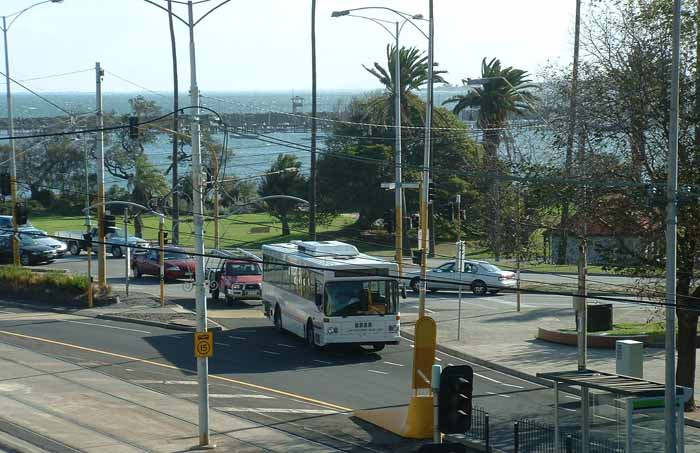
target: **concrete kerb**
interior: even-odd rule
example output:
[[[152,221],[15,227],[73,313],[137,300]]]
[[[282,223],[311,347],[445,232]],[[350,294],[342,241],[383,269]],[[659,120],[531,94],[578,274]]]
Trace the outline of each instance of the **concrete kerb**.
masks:
[[[438,343],[436,349],[443,353],[448,354],[469,362],[500,372],[511,375],[524,380],[549,388],[553,388],[553,382],[513,368],[507,367],[491,361],[474,356]],[[685,425],[700,429],[700,416],[698,419],[685,417]],[[414,342],[415,336],[409,332],[401,331],[401,336]],[[579,394],[574,389],[570,389],[572,394]]]
[[[191,326],[174,322],[167,322],[153,321],[144,319],[132,318],[124,316],[105,314],[96,315],[96,318],[101,319],[126,322],[151,326],[180,331],[189,331],[193,332],[197,330],[196,326]],[[207,323],[208,325],[207,329],[210,331],[224,331],[223,326],[216,322],[209,319]]]

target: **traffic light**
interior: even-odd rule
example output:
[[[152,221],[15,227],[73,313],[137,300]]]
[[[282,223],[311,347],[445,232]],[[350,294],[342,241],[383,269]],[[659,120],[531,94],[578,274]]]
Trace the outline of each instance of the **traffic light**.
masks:
[[[0,174],[0,195],[5,196],[10,196],[11,194],[11,178],[9,174],[2,173],[4,174]]]
[[[139,135],[139,122],[138,117],[134,116],[130,116],[129,119],[129,138],[134,139],[138,139]]]
[[[105,234],[111,233],[115,231],[116,231],[116,220],[114,215],[106,214],[104,216],[104,230]]]
[[[23,203],[17,203],[15,206],[15,217],[18,225],[24,225],[27,223],[28,219],[28,213],[26,205]]]
[[[394,214],[392,210],[386,210],[383,217],[384,225],[385,229],[387,233],[394,233]]]
[[[88,248],[92,247],[92,234],[90,233],[86,233],[84,234],[83,235],[83,240],[85,244],[85,247]]]
[[[449,366],[443,369],[440,379],[438,410],[438,424],[440,432],[447,434],[465,434],[470,428],[471,424],[472,404],[473,382],[473,369],[467,365],[461,366]]]
[[[168,232],[164,231],[162,232],[163,244],[168,244],[168,240],[167,238],[168,236]]]
[[[431,201],[435,199],[435,187],[434,182],[430,181],[428,184],[428,200]]]

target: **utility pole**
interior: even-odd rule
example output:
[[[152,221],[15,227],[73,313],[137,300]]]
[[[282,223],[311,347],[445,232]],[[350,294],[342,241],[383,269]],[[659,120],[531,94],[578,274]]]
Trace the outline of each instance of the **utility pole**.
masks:
[[[8,133],[10,137],[11,157],[10,175],[11,189],[12,215],[13,237],[12,241],[13,257],[13,262],[15,266],[20,266],[20,260],[18,222],[16,208],[18,202],[17,183],[16,150],[14,136],[14,122],[9,63],[8,42],[6,18],[4,15],[2,19],[4,38],[5,66],[6,82],[6,90],[8,117]]]
[[[106,287],[106,252],[104,222],[105,212],[105,191],[104,182],[105,178],[104,155],[104,121],[102,91],[102,83],[104,72],[99,62],[97,62],[95,67],[96,73],[96,105],[97,103],[96,116],[98,133],[97,140],[97,161],[96,170],[98,182],[98,244],[97,248],[98,262],[98,284],[101,290]]]
[[[398,21],[395,24],[395,72],[394,76],[395,114],[395,209],[396,213],[395,230],[396,261],[398,265],[399,279],[403,278],[403,204],[402,197],[403,193],[402,182],[402,162],[401,137],[402,133],[401,128],[401,101],[400,97],[401,93],[400,84],[400,50],[399,45],[400,25]],[[421,310],[420,316],[423,315]]]
[[[179,195],[177,189],[179,183],[178,178],[178,167],[179,163],[178,148],[179,136],[178,138],[179,128],[179,85],[177,65],[177,55],[174,28],[172,8],[172,0],[168,0],[168,12],[169,26],[171,41],[171,48],[173,71],[173,127],[172,150],[172,201],[173,205],[172,216],[172,240],[175,245],[179,244]]]
[[[427,285],[426,279],[427,275],[428,235],[428,213],[430,170],[432,113],[433,71],[433,1],[429,0],[428,69],[427,105],[426,106],[423,166],[423,170],[420,201],[420,218],[422,234],[421,237],[421,277],[419,305],[419,319],[425,315],[425,304]],[[397,65],[398,63],[398,43],[397,41]],[[398,130],[400,134],[400,128]]]
[[[212,150],[213,177],[212,185],[213,183],[214,220],[214,248],[218,251],[220,246],[219,235],[219,160],[216,154],[216,151]],[[222,150],[223,152],[223,145]]]
[[[159,296],[161,308],[165,306],[164,276],[164,240],[165,242],[164,234],[165,236],[164,227],[164,215],[160,215],[159,220],[159,286]]]
[[[666,307],[665,311],[666,319],[665,348],[665,403],[664,407],[665,429],[665,441],[666,453],[676,453],[677,449],[676,428],[676,391],[675,358],[676,343],[675,328],[677,255],[676,243],[677,239],[677,211],[676,198],[678,182],[679,91],[680,53],[681,0],[674,0],[672,63],[670,120],[669,151],[668,160],[668,175],[666,219]]]
[[[316,53],[316,0],[311,0],[311,64],[312,68],[311,119],[311,140],[310,169],[309,200],[310,204],[309,235],[312,240],[316,240],[316,222],[317,208],[316,204],[317,182],[316,156],[317,146],[317,76]]]
[[[204,240],[202,190],[202,172],[201,163],[199,110],[200,102],[197,83],[194,34],[193,6],[192,1],[187,1],[188,15],[190,66],[191,75],[190,102],[194,109],[191,119],[192,165],[193,199],[193,217],[195,232],[195,253],[196,257],[195,278],[195,292],[197,327],[197,332],[203,333],[207,332],[207,318],[206,295],[204,288]],[[208,379],[208,358],[200,356],[197,360],[197,367],[199,394],[199,434],[200,446],[209,446],[209,402]]]
[[[130,266],[129,268],[130,260],[130,250],[128,244],[128,207],[124,207],[124,233],[125,241],[124,245],[125,269],[125,288],[126,296],[129,297],[129,276]]]
[[[521,194],[520,185],[518,185],[517,195],[516,214],[515,242],[516,246],[516,311],[521,312],[521,293],[520,289],[521,285],[520,279],[521,279],[521,232],[520,233],[521,225],[520,219],[521,213]]]

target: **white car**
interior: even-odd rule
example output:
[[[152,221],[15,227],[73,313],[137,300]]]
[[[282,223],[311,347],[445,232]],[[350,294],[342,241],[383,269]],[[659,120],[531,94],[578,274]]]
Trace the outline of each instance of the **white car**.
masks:
[[[440,290],[456,290],[460,286],[471,289],[474,294],[481,296],[487,293],[496,294],[501,290],[515,287],[517,282],[515,273],[503,270],[485,261],[465,260],[463,270],[459,272],[454,261],[445,263],[437,268],[428,270],[427,275],[427,289],[433,292]],[[419,292],[420,277],[416,276],[410,280],[410,286],[414,292]]]

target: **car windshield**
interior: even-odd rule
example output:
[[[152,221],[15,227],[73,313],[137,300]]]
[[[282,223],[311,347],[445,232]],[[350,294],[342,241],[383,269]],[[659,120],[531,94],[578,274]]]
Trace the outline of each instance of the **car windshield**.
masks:
[[[325,315],[330,316],[375,315],[395,314],[396,310],[397,295],[396,282],[384,280],[376,281],[337,281],[327,283],[325,287]]]
[[[32,246],[41,244],[39,241],[30,236],[26,235],[21,235],[21,244],[24,246]]]
[[[499,268],[491,264],[487,263],[480,263],[480,266],[484,268],[487,272],[501,272],[503,271]]]
[[[189,259],[192,257],[191,256],[184,252],[174,251],[165,251],[164,258],[166,260],[182,260]]]
[[[253,263],[226,263],[226,275],[232,276],[253,275],[261,275],[262,273],[259,266]]]

